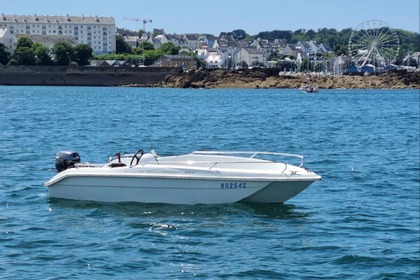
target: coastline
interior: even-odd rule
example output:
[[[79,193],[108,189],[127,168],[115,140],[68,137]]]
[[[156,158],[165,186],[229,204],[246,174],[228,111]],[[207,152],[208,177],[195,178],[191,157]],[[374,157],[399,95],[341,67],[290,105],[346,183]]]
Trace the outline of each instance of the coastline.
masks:
[[[287,89],[298,89],[304,84],[309,82],[320,89],[420,89],[420,71],[410,72],[403,70],[385,72],[379,75],[363,76],[353,76],[347,75],[335,76],[316,73],[307,74],[303,73],[291,73],[281,72],[276,68],[259,68],[235,70],[217,69],[207,69],[184,72],[178,67],[81,67],[49,66],[1,66],[0,71],[0,85],[65,86],[105,86],[180,88],[193,88],[202,89],[220,88]]]
[[[217,69],[219,70],[201,70],[175,75],[168,75],[163,81],[155,86],[160,87],[187,88],[259,88],[263,89],[274,88],[300,88],[302,84],[306,83],[309,81],[320,89],[420,89],[420,72],[394,71],[387,72],[380,75],[362,76],[357,76],[343,75],[339,76],[296,73],[270,73],[261,69],[231,70],[233,71]]]

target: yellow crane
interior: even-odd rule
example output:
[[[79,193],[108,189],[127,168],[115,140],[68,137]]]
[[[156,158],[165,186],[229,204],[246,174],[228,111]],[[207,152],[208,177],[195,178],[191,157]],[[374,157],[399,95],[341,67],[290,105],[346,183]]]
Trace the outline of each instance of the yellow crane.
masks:
[[[143,31],[146,32],[146,25],[147,23],[151,23],[152,21],[152,20],[137,18],[125,18],[123,19],[139,22],[143,22]]]

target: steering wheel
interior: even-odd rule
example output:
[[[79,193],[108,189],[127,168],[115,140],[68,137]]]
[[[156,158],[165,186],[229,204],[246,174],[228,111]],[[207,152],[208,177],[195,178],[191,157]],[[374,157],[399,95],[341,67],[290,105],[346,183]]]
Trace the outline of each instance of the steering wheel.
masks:
[[[134,155],[131,160],[130,165],[130,166],[134,166],[133,165],[134,160],[136,159],[136,163],[134,165],[135,167],[139,162],[144,153],[145,152],[141,149],[139,149]]]

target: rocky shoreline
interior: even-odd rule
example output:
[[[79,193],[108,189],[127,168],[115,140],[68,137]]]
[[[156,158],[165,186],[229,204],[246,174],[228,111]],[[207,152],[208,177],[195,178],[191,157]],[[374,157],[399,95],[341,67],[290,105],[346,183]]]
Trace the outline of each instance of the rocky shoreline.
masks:
[[[420,72],[408,72],[403,70],[397,71],[390,71],[380,75],[362,76],[348,76],[350,75],[335,76],[329,75],[281,73],[272,69],[257,69],[231,70],[209,70],[207,69],[166,76],[164,80],[153,86],[167,88],[203,88],[207,89],[214,88],[258,88],[262,89],[275,88],[299,88],[309,80],[314,85],[321,89],[420,89]],[[140,85],[130,85],[133,86],[142,86]]]

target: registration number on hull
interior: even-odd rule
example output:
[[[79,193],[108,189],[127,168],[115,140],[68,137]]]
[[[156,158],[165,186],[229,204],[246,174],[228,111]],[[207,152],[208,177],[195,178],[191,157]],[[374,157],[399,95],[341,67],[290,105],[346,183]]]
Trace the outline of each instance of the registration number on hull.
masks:
[[[221,183],[220,186],[222,189],[233,189],[246,188],[246,182],[228,182],[226,183]]]

